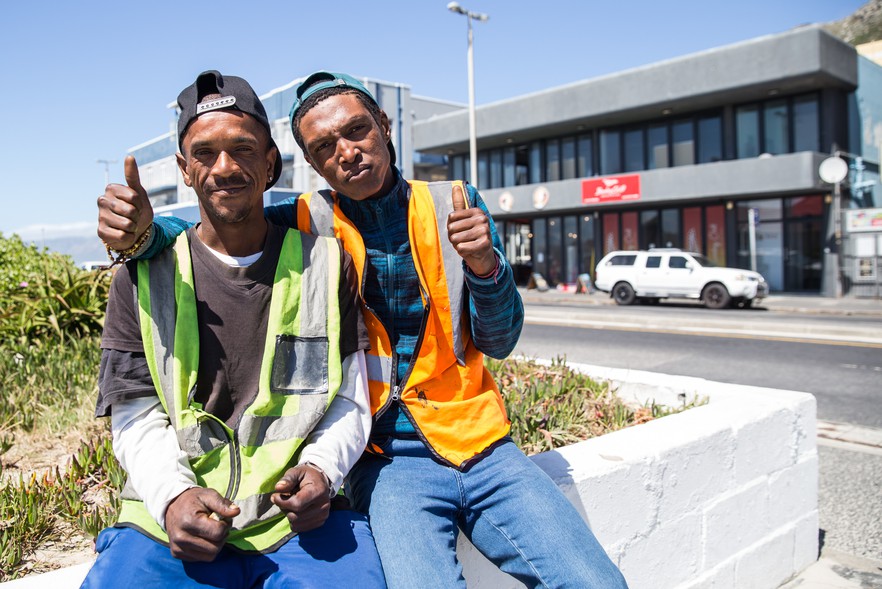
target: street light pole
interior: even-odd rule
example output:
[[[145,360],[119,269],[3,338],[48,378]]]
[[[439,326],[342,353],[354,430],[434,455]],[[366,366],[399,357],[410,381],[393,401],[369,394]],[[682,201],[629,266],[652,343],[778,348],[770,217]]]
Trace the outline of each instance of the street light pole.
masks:
[[[109,165],[112,164],[117,163],[117,160],[113,160],[97,159],[96,163],[105,165],[105,186],[109,185]]]
[[[469,113],[469,138],[470,160],[470,183],[477,188],[477,150],[476,143],[477,139],[476,124],[475,101],[474,58],[472,18],[485,23],[489,18],[488,14],[472,12],[462,7],[456,2],[450,2],[447,7],[451,11],[466,16],[468,25],[468,51],[467,55],[468,69]]]

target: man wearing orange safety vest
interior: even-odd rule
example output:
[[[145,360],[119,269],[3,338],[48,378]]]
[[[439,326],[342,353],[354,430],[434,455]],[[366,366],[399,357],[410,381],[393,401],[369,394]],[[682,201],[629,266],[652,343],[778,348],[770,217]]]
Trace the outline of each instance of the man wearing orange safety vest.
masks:
[[[622,588],[627,584],[580,516],[547,475],[517,449],[508,436],[509,424],[500,394],[483,362],[484,354],[503,359],[515,348],[523,322],[523,307],[492,219],[475,188],[459,182],[429,183],[404,180],[396,169],[389,120],[368,90],[350,75],[322,71],[313,74],[298,86],[290,115],[293,134],[313,168],[326,180],[332,190],[306,194],[265,209],[269,221],[340,239],[356,265],[371,348],[367,355],[369,387],[374,423],[367,452],[349,473],[346,490],[356,509],[368,513],[389,588],[466,587],[455,552],[457,536],[461,530],[487,558],[529,586]],[[100,203],[99,236],[116,249],[128,248],[151,226],[152,214],[145,194],[118,201]],[[164,216],[153,224],[153,236],[133,255],[149,258],[168,246],[187,223]]]

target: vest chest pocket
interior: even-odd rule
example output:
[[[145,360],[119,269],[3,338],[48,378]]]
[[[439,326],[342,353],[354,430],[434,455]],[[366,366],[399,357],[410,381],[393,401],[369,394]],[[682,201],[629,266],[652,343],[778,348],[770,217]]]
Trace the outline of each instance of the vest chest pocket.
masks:
[[[276,336],[276,341],[270,383],[272,393],[294,395],[327,394],[329,389],[328,376],[328,339],[324,337],[304,337],[282,334]]]

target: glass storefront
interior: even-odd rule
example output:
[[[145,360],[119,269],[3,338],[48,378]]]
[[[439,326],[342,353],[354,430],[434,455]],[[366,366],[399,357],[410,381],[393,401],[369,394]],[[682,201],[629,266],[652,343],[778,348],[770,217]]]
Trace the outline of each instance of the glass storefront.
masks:
[[[613,212],[594,212],[501,222],[500,233],[505,235],[505,248],[519,284],[526,284],[532,271],[541,273],[551,286],[575,283],[582,272],[594,276],[596,262],[609,251],[647,249],[655,247],[679,248],[703,254],[717,265],[750,269],[752,261],[748,222],[750,209],[757,209],[759,221],[754,231],[756,268],[767,280],[772,291],[817,292],[821,287],[824,205],[822,195],[737,201],[728,206],[724,203]],[[727,256],[727,216],[737,233],[733,238],[736,250]]]

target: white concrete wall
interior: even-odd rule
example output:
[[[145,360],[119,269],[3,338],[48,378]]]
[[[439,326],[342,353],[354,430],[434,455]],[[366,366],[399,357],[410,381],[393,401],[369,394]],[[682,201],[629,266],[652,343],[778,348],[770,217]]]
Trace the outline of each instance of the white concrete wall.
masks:
[[[700,379],[582,365],[570,365],[597,378],[611,381],[622,397],[678,405],[681,397],[707,396],[711,402],[700,407],[533,457],[574,503],[633,589],[775,588],[818,559],[818,460],[816,448],[816,406],[814,397],[806,393],[725,384]],[[458,547],[470,588],[508,589],[524,586],[491,565],[464,539]]]

